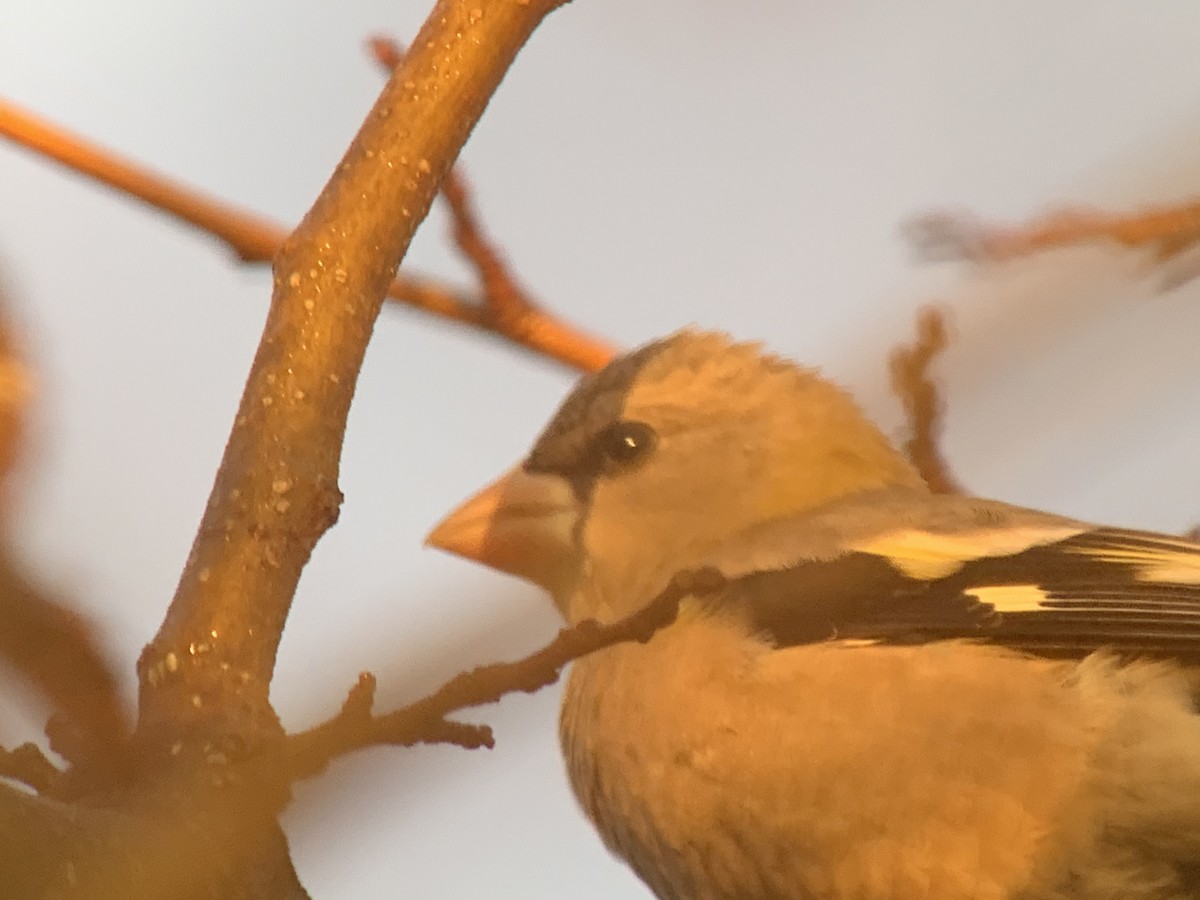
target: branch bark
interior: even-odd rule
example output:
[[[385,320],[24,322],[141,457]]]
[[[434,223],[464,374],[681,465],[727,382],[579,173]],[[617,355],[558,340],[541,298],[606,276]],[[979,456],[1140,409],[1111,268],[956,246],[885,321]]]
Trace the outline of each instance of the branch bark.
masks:
[[[139,737],[161,748],[196,728],[272,735],[279,730],[267,694],[278,644],[300,574],[321,534],[336,521],[341,497],[337,485],[339,460],[349,406],[371,330],[399,264],[440,183],[517,51],[557,0],[495,0],[489,3],[440,0],[376,103],[332,178],[276,258],[270,313],[202,523],[164,623],[140,660]]]
[[[0,783],[0,880],[5,896],[29,900],[219,900],[309,900],[290,863],[283,834],[272,822],[263,823],[264,810],[243,808],[241,817],[231,816],[219,807],[204,803],[165,814],[157,807],[169,798],[184,807],[183,795],[172,798],[160,793],[134,808],[61,803],[21,792]],[[172,828],[157,827],[169,817],[183,822]]]

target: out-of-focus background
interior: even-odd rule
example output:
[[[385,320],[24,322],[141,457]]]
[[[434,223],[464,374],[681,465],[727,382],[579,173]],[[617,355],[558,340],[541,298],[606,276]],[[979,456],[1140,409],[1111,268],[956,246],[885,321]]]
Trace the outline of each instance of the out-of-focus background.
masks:
[[[1160,291],[1182,268],[1157,268],[1146,255],[1102,247],[1072,249],[1001,267],[915,264],[897,229],[912,214],[950,206],[1006,222],[1062,206],[1138,207],[1200,195],[1200,17],[1192,3],[1140,5],[1107,0],[1018,0],[1004,4],[667,0],[578,0],[553,15],[520,57],[464,152],[485,220],[526,282],[559,313],[628,346],[692,322],[758,338],[846,382],[889,429],[902,423],[885,378],[887,350],[911,336],[916,306],[936,298],[953,310],[956,338],[940,366],[950,403],[945,447],[957,474],[976,492],[1087,518],[1172,531],[1200,522],[1200,282]],[[216,242],[8,145],[0,144],[0,271],[39,377],[39,401],[15,535],[30,563],[95,619],[133,686],[133,659],[157,627],[194,534],[267,307],[269,272],[239,268]],[[574,376],[502,343],[392,306],[381,317],[351,416],[341,480],[346,505],[306,572],[282,648],[274,695],[287,726],[299,729],[334,711],[361,669],[378,672],[384,705],[415,697],[464,666],[533,650],[557,627],[548,604],[531,589],[421,548],[423,534],[445,510],[523,453]],[[218,196],[289,222],[298,218],[323,184],[382,82],[362,43],[371,32],[411,38],[429,0],[327,4],[229,0],[0,0],[0,95]],[[314,897],[638,898],[648,894],[594,838],[568,793],[555,743],[556,688],[478,712],[498,730],[494,752],[433,748],[363,752],[300,790],[286,821],[302,878]],[[465,280],[438,209],[421,231],[408,263],[425,271]],[[9,746],[38,732],[44,710],[6,686],[0,742]]]

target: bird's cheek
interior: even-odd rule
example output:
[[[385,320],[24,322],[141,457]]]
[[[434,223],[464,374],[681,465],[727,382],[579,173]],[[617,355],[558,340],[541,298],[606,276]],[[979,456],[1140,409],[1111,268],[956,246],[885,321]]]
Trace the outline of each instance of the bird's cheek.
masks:
[[[558,476],[529,473],[520,468],[515,468],[463,503],[438,524],[425,540],[428,544],[533,582],[557,594],[579,564],[573,534],[581,510],[569,483]]]

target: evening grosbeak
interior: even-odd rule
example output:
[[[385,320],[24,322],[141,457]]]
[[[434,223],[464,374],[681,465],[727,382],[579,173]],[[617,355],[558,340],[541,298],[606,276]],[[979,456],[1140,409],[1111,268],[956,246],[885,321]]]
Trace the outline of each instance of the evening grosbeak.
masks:
[[[603,839],[663,900],[912,900],[1200,897],[1200,728],[1188,669],[1200,655],[1200,546],[1177,537],[1090,524],[988,500],[933,493],[846,392],[805,368],[723,335],[687,330],[641,348],[580,381],[521,464],[452,513],[429,535],[431,544],[531,580],[549,591],[567,621],[619,619],[647,605],[679,572],[715,567],[728,581],[717,594],[685,598],[677,619],[644,643],[620,643],[576,661],[564,693],[560,729],[570,782]]]

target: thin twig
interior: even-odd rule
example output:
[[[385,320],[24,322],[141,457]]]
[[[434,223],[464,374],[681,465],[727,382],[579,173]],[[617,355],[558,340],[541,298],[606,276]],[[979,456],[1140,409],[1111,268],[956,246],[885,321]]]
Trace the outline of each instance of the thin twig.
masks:
[[[951,473],[939,447],[944,405],[937,386],[928,373],[934,360],[944,349],[947,343],[947,330],[943,314],[934,307],[926,307],[920,312],[917,322],[917,336],[913,345],[902,345],[893,350],[889,360],[893,390],[900,400],[906,412],[910,433],[904,444],[904,450],[932,491],[942,493],[963,493],[962,488]]]
[[[164,176],[51,123],[0,98],[0,135],[69,169],[122,192],[198,228],[224,242],[243,263],[270,263],[288,236],[287,228],[239,207],[219,201],[194,188]],[[598,370],[614,355],[614,348],[556,316],[535,308],[516,322],[495,315],[486,301],[428,277],[405,273],[394,279],[388,290],[389,298],[430,314],[491,332],[554,360],[583,371]]]
[[[481,310],[488,327],[521,343],[553,341],[552,335],[543,332],[547,322],[553,322],[520,284],[515,274],[506,263],[498,247],[488,236],[473,206],[471,194],[461,163],[456,163],[447,172],[441,184],[440,194],[448,205],[453,225],[453,237],[456,245],[475,270],[479,278],[483,295]],[[374,36],[367,43],[374,58],[389,74],[401,63],[405,50],[398,42],[385,36]],[[596,354],[597,369],[610,359],[613,351],[604,348],[608,353]],[[542,331],[540,339],[535,336]]]
[[[452,712],[497,701],[506,694],[519,691],[531,693],[556,681],[566,663],[615,643],[649,640],[656,632],[674,621],[681,601],[688,596],[708,596],[722,589],[727,579],[713,568],[678,574],[664,590],[641,610],[613,623],[603,625],[591,619],[561,630],[550,644],[519,661],[481,666],[456,676],[431,695],[397,711],[380,716],[372,715],[376,679],[370,674],[362,674],[337,716],[314,728],[288,737],[289,768],[294,778],[305,778],[320,773],[333,758],[369,746],[383,744],[407,746],[419,743],[449,743],[468,748],[494,746],[490,727],[456,722],[445,718]]]
[[[1110,240],[1128,247],[1152,247],[1160,259],[1166,259],[1200,242],[1200,201],[1124,215],[1114,215],[1092,210],[1064,210],[1038,218],[1023,226],[1002,227],[985,224],[962,214],[939,212],[917,218],[906,228],[910,242],[923,258],[1004,261],[1046,250],[1087,242]]]
[[[537,313],[537,306],[519,284],[497,248],[486,235],[473,206],[471,195],[463,173],[452,170],[442,185],[442,194],[450,209],[454,227],[453,235],[456,244],[478,272],[483,289],[486,304],[498,323],[506,323],[506,328],[526,330],[521,326]]]

